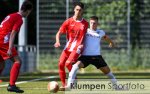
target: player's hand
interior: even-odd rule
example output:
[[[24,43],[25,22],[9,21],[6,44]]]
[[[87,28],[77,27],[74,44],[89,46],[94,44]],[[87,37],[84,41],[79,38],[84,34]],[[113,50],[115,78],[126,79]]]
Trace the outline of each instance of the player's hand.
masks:
[[[59,42],[57,42],[54,44],[54,48],[55,47],[57,48],[61,46]]]
[[[83,44],[82,44],[78,46],[79,49],[83,49]]]
[[[114,43],[112,42],[108,44],[110,45],[109,46],[110,48],[115,47]]]
[[[12,52],[11,49],[8,49],[7,54],[8,56],[12,56]]]

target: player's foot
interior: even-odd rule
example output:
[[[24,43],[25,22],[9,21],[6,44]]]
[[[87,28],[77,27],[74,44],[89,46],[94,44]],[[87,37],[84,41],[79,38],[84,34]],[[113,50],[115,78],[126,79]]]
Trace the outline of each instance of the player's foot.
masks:
[[[114,89],[117,90],[129,90],[128,87],[124,86],[120,87],[118,86]]]
[[[7,90],[7,91],[19,93],[23,93],[24,91],[22,89],[21,91],[19,87],[16,87],[16,85],[8,85]]]
[[[63,86],[62,85],[59,89],[59,91],[65,91],[65,87]]]
[[[59,91],[70,91],[70,88],[66,86],[65,87],[61,86],[59,89]]]

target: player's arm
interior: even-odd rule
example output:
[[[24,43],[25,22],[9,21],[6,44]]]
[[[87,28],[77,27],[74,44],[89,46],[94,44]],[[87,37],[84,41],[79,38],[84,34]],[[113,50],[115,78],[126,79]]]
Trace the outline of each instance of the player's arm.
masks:
[[[61,34],[66,34],[68,23],[67,19],[62,25],[56,34],[56,43],[55,41],[54,47],[56,47],[56,48],[61,46],[60,43],[60,38]]]
[[[58,31],[56,35],[56,41],[54,45],[55,48],[56,46],[56,48],[61,46],[60,43],[60,37],[62,33],[60,32],[62,31]]]
[[[7,52],[7,53],[10,57],[12,54],[12,50],[14,43],[15,37],[17,33],[18,32],[13,30],[10,35],[9,44],[9,48]]]
[[[109,43],[109,47],[114,47],[115,46],[113,41],[106,35],[105,36],[104,34],[103,39]]]
[[[7,52],[7,53],[10,57],[12,54],[12,49],[13,47],[16,34],[20,31],[21,26],[23,22],[21,18],[19,20],[17,17],[17,20],[14,24],[13,29],[12,27],[12,31],[10,35],[9,42],[9,48]],[[14,19],[15,19],[15,18],[14,17]]]

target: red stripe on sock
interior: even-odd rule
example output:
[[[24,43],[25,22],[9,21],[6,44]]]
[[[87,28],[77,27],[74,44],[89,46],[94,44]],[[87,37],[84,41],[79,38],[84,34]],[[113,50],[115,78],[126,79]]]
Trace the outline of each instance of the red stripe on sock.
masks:
[[[17,80],[20,70],[21,64],[17,62],[14,62],[14,63],[11,69],[10,74],[10,85],[15,85],[16,80]]]

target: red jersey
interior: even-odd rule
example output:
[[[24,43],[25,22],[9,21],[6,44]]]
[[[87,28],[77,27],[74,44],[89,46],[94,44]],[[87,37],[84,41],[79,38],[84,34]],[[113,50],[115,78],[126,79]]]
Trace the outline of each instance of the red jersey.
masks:
[[[21,14],[20,15],[17,11],[17,13],[14,13],[9,15],[4,19],[0,25],[0,44],[4,44],[9,43],[9,40],[10,34],[12,31],[13,30],[18,32],[19,31],[21,26],[23,22]]]
[[[60,32],[65,34],[67,35],[67,39],[68,41],[66,45],[64,50],[72,51],[77,49],[77,47],[81,44],[82,44],[84,36],[87,31],[88,26],[88,22],[87,21],[83,19],[80,21],[75,21],[72,16],[71,18],[67,19],[62,25],[59,30]]]

